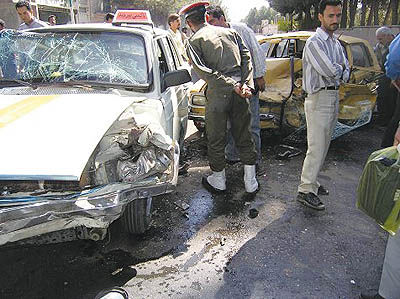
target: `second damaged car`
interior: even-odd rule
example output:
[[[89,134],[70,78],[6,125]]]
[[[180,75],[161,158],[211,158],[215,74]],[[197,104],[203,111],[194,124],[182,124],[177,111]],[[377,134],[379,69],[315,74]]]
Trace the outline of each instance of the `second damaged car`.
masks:
[[[22,32],[7,30],[0,32],[0,135],[1,141],[0,160],[0,245],[48,233],[71,231],[78,238],[97,240],[104,238],[108,226],[120,217],[124,226],[130,233],[144,233],[150,222],[152,197],[172,191],[177,182],[179,155],[179,146],[186,132],[188,92],[191,78],[176,50],[176,46],[166,31],[153,28],[148,11],[118,11],[113,24],[90,24],[57,26]]]

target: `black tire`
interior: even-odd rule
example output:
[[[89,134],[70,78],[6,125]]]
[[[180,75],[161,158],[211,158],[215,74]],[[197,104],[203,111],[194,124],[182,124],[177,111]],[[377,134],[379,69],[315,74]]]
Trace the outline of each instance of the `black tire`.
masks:
[[[151,214],[152,198],[151,197],[145,198],[136,199],[131,202],[125,207],[125,211],[121,217],[121,219],[124,229],[128,232],[132,234],[142,234],[149,228],[151,221]]]

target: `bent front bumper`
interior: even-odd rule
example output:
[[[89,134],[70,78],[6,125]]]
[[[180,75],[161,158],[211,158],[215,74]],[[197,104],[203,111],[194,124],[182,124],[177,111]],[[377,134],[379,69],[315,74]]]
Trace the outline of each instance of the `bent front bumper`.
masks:
[[[74,193],[68,192],[53,194],[49,193],[38,196],[0,196],[0,245],[52,232],[79,227],[106,229],[114,221],[121,217],[127,204],[136,199],[147,198],[171,192],[175,189],[177,183],[179,164],[179,147],[175,146],[174,160],[171,166],[172,171],[168,181],[162,181],[155,175],[134,183],[113,183]],[[13,205],[13,201],[18,203]]]

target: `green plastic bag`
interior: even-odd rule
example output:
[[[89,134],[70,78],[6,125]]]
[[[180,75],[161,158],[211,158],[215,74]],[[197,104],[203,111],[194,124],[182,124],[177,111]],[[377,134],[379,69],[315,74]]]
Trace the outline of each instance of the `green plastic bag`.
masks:
[[[371,217],[376,220],[378,224],[392,235],[395,235],[400,226],[400,145],[396,148],[395,146],[376,151],[371,154],[364,168],[357,190],[357,207]]]

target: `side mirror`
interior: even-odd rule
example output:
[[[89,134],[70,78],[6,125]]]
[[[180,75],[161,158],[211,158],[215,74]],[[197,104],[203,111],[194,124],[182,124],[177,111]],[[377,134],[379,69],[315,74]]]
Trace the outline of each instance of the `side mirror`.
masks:
[[[164,88],[169,88],[167,87],[175,86],[186,83],[191,81],[192,79],[187,69],[182,69],[180,70],[170,71],[164,74],[163,79],[163,83]]]

